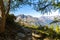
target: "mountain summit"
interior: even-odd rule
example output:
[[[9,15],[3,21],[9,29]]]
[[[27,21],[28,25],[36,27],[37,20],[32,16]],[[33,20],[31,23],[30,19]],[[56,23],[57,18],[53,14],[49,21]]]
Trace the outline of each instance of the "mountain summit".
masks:
[[[29,15],[20,14],[22,15],[18,15],[16,21],[17,22],[24,22],[25,24],[34,25],[44,25],[48,24],[53,21],[55,16],[42,16],[38,18],[37,17],[33,17]],[[56,16],[56,17],[60,17],[60,16]]]

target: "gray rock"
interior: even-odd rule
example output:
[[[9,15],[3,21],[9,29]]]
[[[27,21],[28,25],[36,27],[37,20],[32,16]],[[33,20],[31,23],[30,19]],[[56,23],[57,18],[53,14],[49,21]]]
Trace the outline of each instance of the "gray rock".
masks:
[[[26,35],[22,33],[18,33],[17,36],[21,37],[25,37]]]

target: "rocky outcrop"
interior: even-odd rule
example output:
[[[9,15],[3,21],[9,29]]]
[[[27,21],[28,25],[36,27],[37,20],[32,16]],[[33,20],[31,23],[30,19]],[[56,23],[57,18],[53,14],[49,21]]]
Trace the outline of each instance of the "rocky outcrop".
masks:
[[[0,40],[32,40],[32,36],[31,33],[32,31],[30,29],[21,27],[20,28],[16,27],[18,28],[16,31],[15,27],[13,30],[12,28],[6,29],[7,30],[3,33],[0,33]],[[23,31],[23,32],[22,33],[22,31]]]

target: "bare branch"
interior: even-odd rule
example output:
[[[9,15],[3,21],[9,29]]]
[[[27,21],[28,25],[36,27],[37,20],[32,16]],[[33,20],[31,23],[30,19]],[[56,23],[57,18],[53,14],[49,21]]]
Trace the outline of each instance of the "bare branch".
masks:
[[[6,9],[6,14],[8,14],[10,10],[10,0],[8,2],[7,11]]]

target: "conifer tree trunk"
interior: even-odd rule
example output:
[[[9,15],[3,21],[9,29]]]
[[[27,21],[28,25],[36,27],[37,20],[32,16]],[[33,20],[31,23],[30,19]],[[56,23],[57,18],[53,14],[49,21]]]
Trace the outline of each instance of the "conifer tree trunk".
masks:
[[[6,22],[5,17],[5,12],[3,0],[0,0],[0,7],[2,19],[1,21],[0,32],[4,32],[5,30],[5,20]]]

